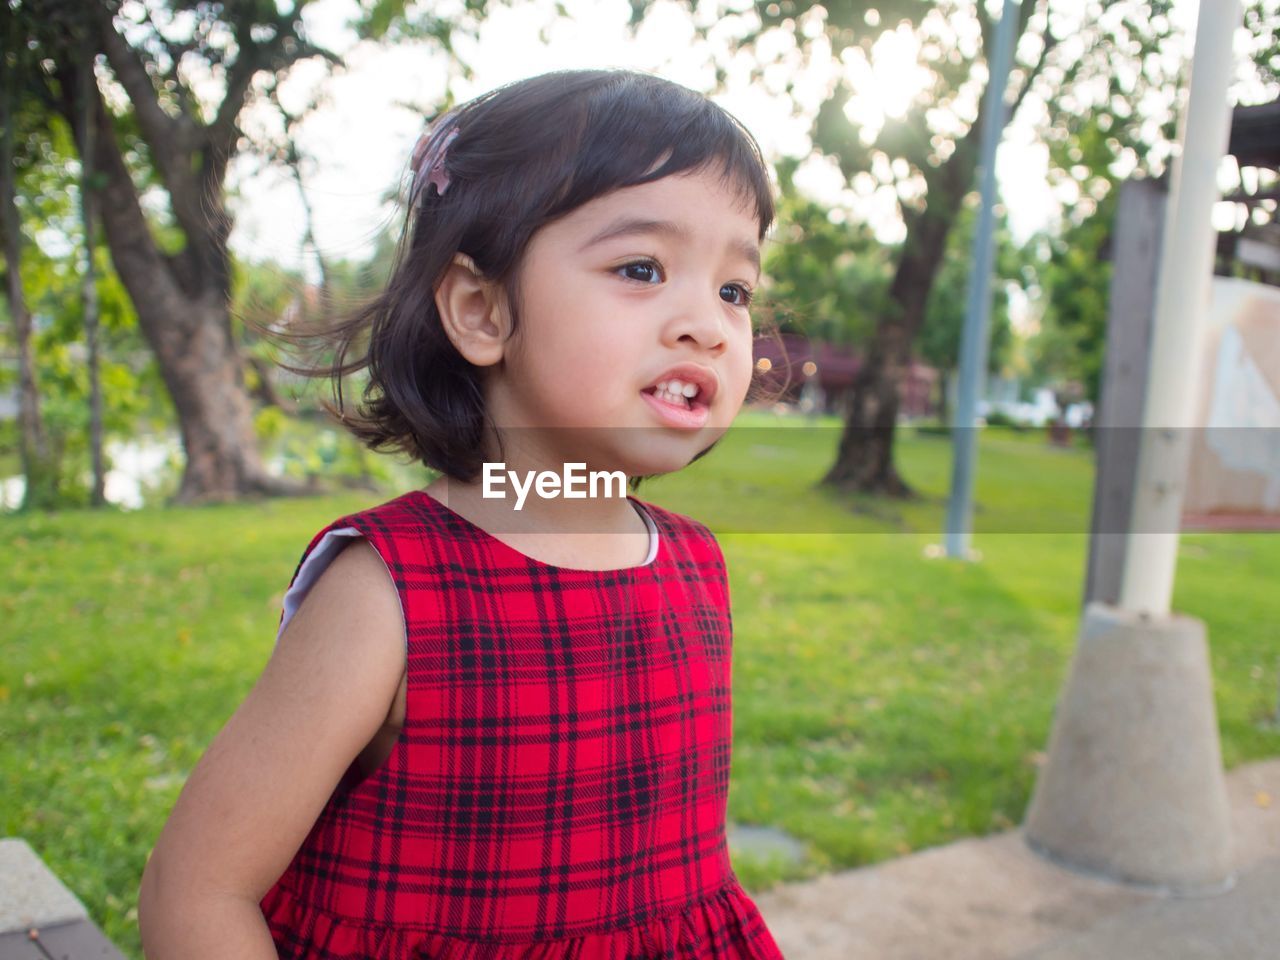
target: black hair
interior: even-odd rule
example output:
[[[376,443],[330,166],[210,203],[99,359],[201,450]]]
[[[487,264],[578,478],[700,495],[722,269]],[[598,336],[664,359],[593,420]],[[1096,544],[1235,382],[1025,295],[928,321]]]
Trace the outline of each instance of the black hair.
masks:
[[[556,71],[507,84],[449,111],[432,124],[430,138],[417,149],[408,216],[385,290],[351,314],[319,334],[335,350],[333,361],[322,368],[283,367],[301,375],[331,377],[337,388],[338,409],[324,406],[370,449],[402,451],[450,477],[469,483],[481,475],[486,421],[481,371],[458,352],[444,330],[435,301],[435,290],[457,252],[469,256],[486,279],[498,282],[508,295],[513,331],[518,323],[518,276],[523,254],[534,232],[599,196],[678,173],[706,170],[718,160],[723,180],[755,214],[762,242],[776,214],[767,168],[755,139],[732,115],[701,94],[657,76],[621,69]],[[361,406],[355,415],[343,410],[341,378],[366,367],[370,371]],[[441,195],[428,167],[444,146],[442,167],[449,183]],[[347,360],[357,342],[364,350]],[[632,477],[633,491],[646,478]]]

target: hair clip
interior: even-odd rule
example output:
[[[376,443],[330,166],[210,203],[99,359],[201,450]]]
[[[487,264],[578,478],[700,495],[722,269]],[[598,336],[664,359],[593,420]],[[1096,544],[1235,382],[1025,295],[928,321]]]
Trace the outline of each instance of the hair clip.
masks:
[[[420,137],[413,154],[412,165],[415,171],[415,193],[426,188],[427,184],[434,184],[438,195],[442,196],[451,182],[444,162],[448,147],[459,132],[456,127],[440,140],[438,131],[427,132]]]

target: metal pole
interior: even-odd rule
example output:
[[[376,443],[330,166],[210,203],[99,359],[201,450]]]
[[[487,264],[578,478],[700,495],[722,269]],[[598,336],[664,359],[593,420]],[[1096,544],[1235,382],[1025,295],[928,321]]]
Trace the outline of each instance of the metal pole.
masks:
[[[968,559],[971,523],[973,478],[976,443],[976,402],[985,378],[991,296],[990,291],[993,255],[994,204],[996,187],[995,156],[1005,122],[1004,93],[1011,64],[1015,25],[1019,9],[1018,0],[1006,0],[998,28],[994,56],[989,60],[990,74],[985,96],[980,161],[982,173],[979,223],[974,239],[968,285],[967,308],[962,337],[957,407],[952,426],[953,450],[951,492],[948,504],[946,528],[946,552],[949,557]]]
[[[1154,318],[1148,380],[1139,435],[1139,460],[1130,533],[1118,606],[1142,616],[1167,616],[1172,594],[1190,441],[1203,316],[1207,308],[1216,236],[1210,218],[1218,197],[1217,171],[1228,144],[1231,110],[1228,92],[1233,68],[1232,39],[1242,17],[1240,0],[1201,0],[1193,59],[1189,96],[1180,138],[1181,154],[1174,162],[1169,216],[1166,223]]]

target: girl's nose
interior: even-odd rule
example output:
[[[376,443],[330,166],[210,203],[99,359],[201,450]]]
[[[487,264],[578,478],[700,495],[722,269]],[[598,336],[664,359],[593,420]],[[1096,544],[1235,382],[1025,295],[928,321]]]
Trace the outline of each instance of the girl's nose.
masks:
[[[720,300],[718,293],[712,298],[697,294],[686,296],[677,317],[673,322],[671,328],[677,341],[687,337],[693,339],[704,350],[723,350],[727,334],[724,301]]]

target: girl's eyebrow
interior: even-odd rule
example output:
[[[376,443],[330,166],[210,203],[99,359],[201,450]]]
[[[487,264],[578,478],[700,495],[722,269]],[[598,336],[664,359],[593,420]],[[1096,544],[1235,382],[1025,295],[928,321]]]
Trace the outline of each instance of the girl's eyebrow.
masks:
[[[651,219],[639,217],[624,217],[615,221],[590,238],[578,251],[583,253],[592,246],[618,237],[649,234],[666,234],[687,242],[693,240],[689,230],[681,224],[672,221]],[[761,260],[759,248],[755,243],[744,239],[732,239],[728,245],[729,252],[738,254],[760,272]]]

